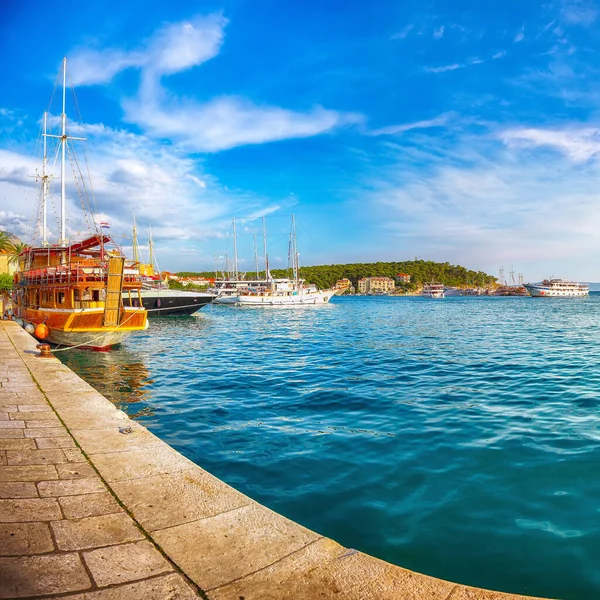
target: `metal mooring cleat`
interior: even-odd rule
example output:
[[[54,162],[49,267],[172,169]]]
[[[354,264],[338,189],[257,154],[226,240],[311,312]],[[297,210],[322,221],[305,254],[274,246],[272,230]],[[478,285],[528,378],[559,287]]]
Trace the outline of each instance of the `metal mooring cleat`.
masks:
[[[51,357],[53,356],[50,349],[50,345],[46,343],[41,343],[36,345],[36,349],[37,347],[40,351],[40,354],[37,356],[44,358]]]

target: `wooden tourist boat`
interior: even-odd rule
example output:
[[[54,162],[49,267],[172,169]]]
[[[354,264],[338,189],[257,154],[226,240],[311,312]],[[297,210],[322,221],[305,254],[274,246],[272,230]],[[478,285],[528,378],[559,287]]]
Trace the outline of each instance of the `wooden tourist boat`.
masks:
[[[143,308],[140,295],[142,280],[138,269],[131,263],[127,264],[122,252],[103,231],[103,224],[97,225],[91,218],[87,223],[93,223],[94,231],[81,241],[68,242],[66,227],[66,168],[67,140],[80,139],[67,135],[66,122],[66,58],[62,70],[62,110],[60,135],[47,134],[47,113],[44,114],[43,153],[41,184],[41,244],[29,246],[21,252],[13,290],[14,315],[26,325],[35,325],[36,336],[56,344],[104,349],[119,343],[130,334],[147,328],[147,311]],[[61,159],[61,191],[60,238],[57,244],[49,244],[47,237],[47,199],[51,175],[47,175],[47,138],[55,138],[60,141]],[[124,305],[124,296],[128,299],[129,306]],[[69,160],[73,158],[69,144]]]
[[[20,269],[15,275],[15,285],[13,295],[16,316],[26,322],[35,325],[45,324],[47,328],[47,340],[56,344],[103,349],[119,343],[133,332],[147,329],[147,312],[143,307],[139,296],[142,285],[138,270],[127,264],[123,255],[117,248],[108,249],[111,239],[101,233],[67,247],[53,246],[28,248],[20,256]],[[124,297],[131,306],[124,306]]]

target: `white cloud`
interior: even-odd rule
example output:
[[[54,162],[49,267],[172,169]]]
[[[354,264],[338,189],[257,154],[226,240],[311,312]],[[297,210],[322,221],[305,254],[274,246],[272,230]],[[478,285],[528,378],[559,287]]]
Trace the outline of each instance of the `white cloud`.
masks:
[[[514,38],[514,43],[518,43],[522,41],[525,38],[524,33],[524,27],[522,27],[517,33]]]
[[[73,57],[68,59],[67,66],[68,80],[73,85],[80,86],[101,84],[110,82],[119,72],[131,67],[140,67],[145,60],[144,55],[137,53],[127,53],[117,50],[111,50],[99,51],[91,49],[82,49],[74,53]]]
[[[197,186],[205,190],[206,186],[206,182],[193,175],[187,173],[186,177],[190,180],[194,182]]]
[[[600,204],[597,200],[597,189],[600,182],[597,162],[580,163],[565,161],[561,155],[544,155],[520,145],[502,145],[492,136],[467,136],[448,144],[433,136],[419,135],[394,150],[395,162],[386,172],[379,169],[360,192],[361,202],[380,228],[381,242],[388,248],[409,256],[417,255],[463,264],[493,272],[502,264],[514,263],[530,280],[557,273],[556,264],[570,264],[571,272],[562,275],[590,279],[598,276],[587,272],[589,256],[597,254],[599,247],[597,232],[600,227]]]
[[[155,75],[164,75],[182,71],[201,64],[217,55],[222,43],[227,20],[220,15],[211,15],[207,17],[197,17],[188,21],[168,25],[157,31],[143,47],[129,52],[117,49],[98,50],[83,48],[74,51],[73,58],[69,60],[68,72],[71,83],[78,86],[108,83],[120,72],[129,68],[139,68]]]
[[[511,129],[501,132],[498,136],[510,147],[527,147],[532,148],[545,146],[553,148],[568,156],[573,161],[579,163],[584,162],[597,155],[600,151],[600,129],[592,127],[578,128],[559,130],[528,128],[519,128]]]
[[[224,36],[224,28],[228,21],[219,14],[204,18],[197,18],[192,21],[169,25],[158,32],[151,42],[150,53],[153,61],[146,65],[147,68],[161,74],[172,74],[201,64],[217,55],[220,49]]]
[[[563,5],[561,11],[561,17],[563,22],[569,25],[577,25],[588,26],[592,24],[597,20],[598,12],[596,5],[592,2],[588,0],[563,0]]]
[[[169,76],[199,65],[217,55],[223,42],[227,20],[219,14],[165,26],[152,36],[144,47],[129,53],[117,50],[78,52],[75,56],[74,80],[81,84],[108,82],[120,71],[129,67],[141,68],[141,83],[137,96],[122,100],[125,120],[138,126],[148,135],[176,141],[189,152],[214,152],[248,144],[257,144],[285,139],[309,137],[323,133],[345,124],[362,121],[359,115],[341,113],[319,107],[303,111],[295,111],[274,106],[259,105],[247,99],[222,95],[205,102],[199,102],[192,97],[179,98],[165,89],[163,80]]]
[[[506,51],[500,51],[496,53],[492,56],[493,61],[504,57],[507,53]]]
[[[200,163],[180,154],[177,149],[154,142],[147,137],[109,128],[101,124],[92,124],[86,128],[89,160],[96,206],[102,211],[95,210],[96,221],[108,221],[117,242],[123,242],[122,234],[130,235],[134,211],[140,232],[151,226],[158,246],[166,242],[181,246],[183,240],[190,240],[196,245],[222,236],[222,230],[229,219],[229,215],[237,211],[260,214],[271,209],[270,204],[249,194],[228,192],[219,183],[202,171]],[[40,168],[35,160],[15,152],[0,150],[0,229],[6,228],[25,240],[31,240],[38,219],[39,193],[32,175]],[[84,218],[77,190],[69,178],[67,189],[67,222],[68,234],[71,239],[91,231],[93,227],[91,219]],[[48,220],[51,238],[56,240],[59,225],[60,180],[58,175],[51,181]],[[24,215],[13,207],[26,207]],[[82,160],[82,151],[77,151],[78,157]],[[173,253],[172,260],[177,261],[177,254]],[[178,267],[175,261],[170,266]]]
[[[242,145],[255,144],[284,139],[308,137],[323,133],[341,125],[359,121],[360,117],[356,115],[342,114],[319,107],[304,113],[271,106],[258,106],[245,99],[233,97],[220,97],[203,104],[190,100],[173,99],[169,102],[156,102],[152,99],[128,101],[124,103],[125,119],[138,125],[150,135],[178,141],[189,151],[213,152]]]
[[[442,26],[438,27],[440,28],[434,30],[433,35],[434,39],[440,39],[443,37],[445,28],[443,24]]]
[[[432,119],[417,121],[415,122],[389,126],[374,130],[368,133],[375,136],[382,135],[393,135],[416,129],[422,129],[445,126],[454,113],[446,113]]]
[[[405,39],[414,28],[414,24],[410,24],[406,26],[401,30],[401,31],[391,36],[391,39]]]
[[[425,71],[432,73],[439,73],[456,70],[457,69],[461,69],[462,65],[458,63],[453,63],[448,65],[437,67],[425,67]]]

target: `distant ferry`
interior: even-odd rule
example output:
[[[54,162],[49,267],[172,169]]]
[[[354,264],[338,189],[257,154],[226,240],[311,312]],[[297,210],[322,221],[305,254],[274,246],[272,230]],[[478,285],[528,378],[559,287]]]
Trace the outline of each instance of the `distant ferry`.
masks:
[[[524,286],[532,297],[584,297],[589,295],[589,285],[561,279],[546,279],[539,283],[525,284]]]
[[[439,283],[427,283],[429,284],[424,284],[422,292],[422,297],[433,298],[444,298],[445,294],[444,285]]]
[[[456,297],[461,296],[463,295],[463,291],[459,288],[455,287],[446,287],[448,286],[444,287],[444,296],[447,297]]]

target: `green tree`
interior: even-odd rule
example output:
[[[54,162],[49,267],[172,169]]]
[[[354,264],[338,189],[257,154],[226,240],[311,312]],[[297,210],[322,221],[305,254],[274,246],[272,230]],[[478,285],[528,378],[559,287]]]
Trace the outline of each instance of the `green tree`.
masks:
[[[12,275],[6,274],[0,274],[0,292],[4,291],[8,291],[12,289],[13,285],[13,279]]]
[[[0,231],[0,252],[7,251],[11,251],[12,249],[13,244],[12,243],[11,238],[6,232]]]
[[[28,246],[27,244],[20,242],[10,243],[10,248],[8,249],[10,253],[8,260],[9,264],[17,264],[19,260],[19,256]]]

